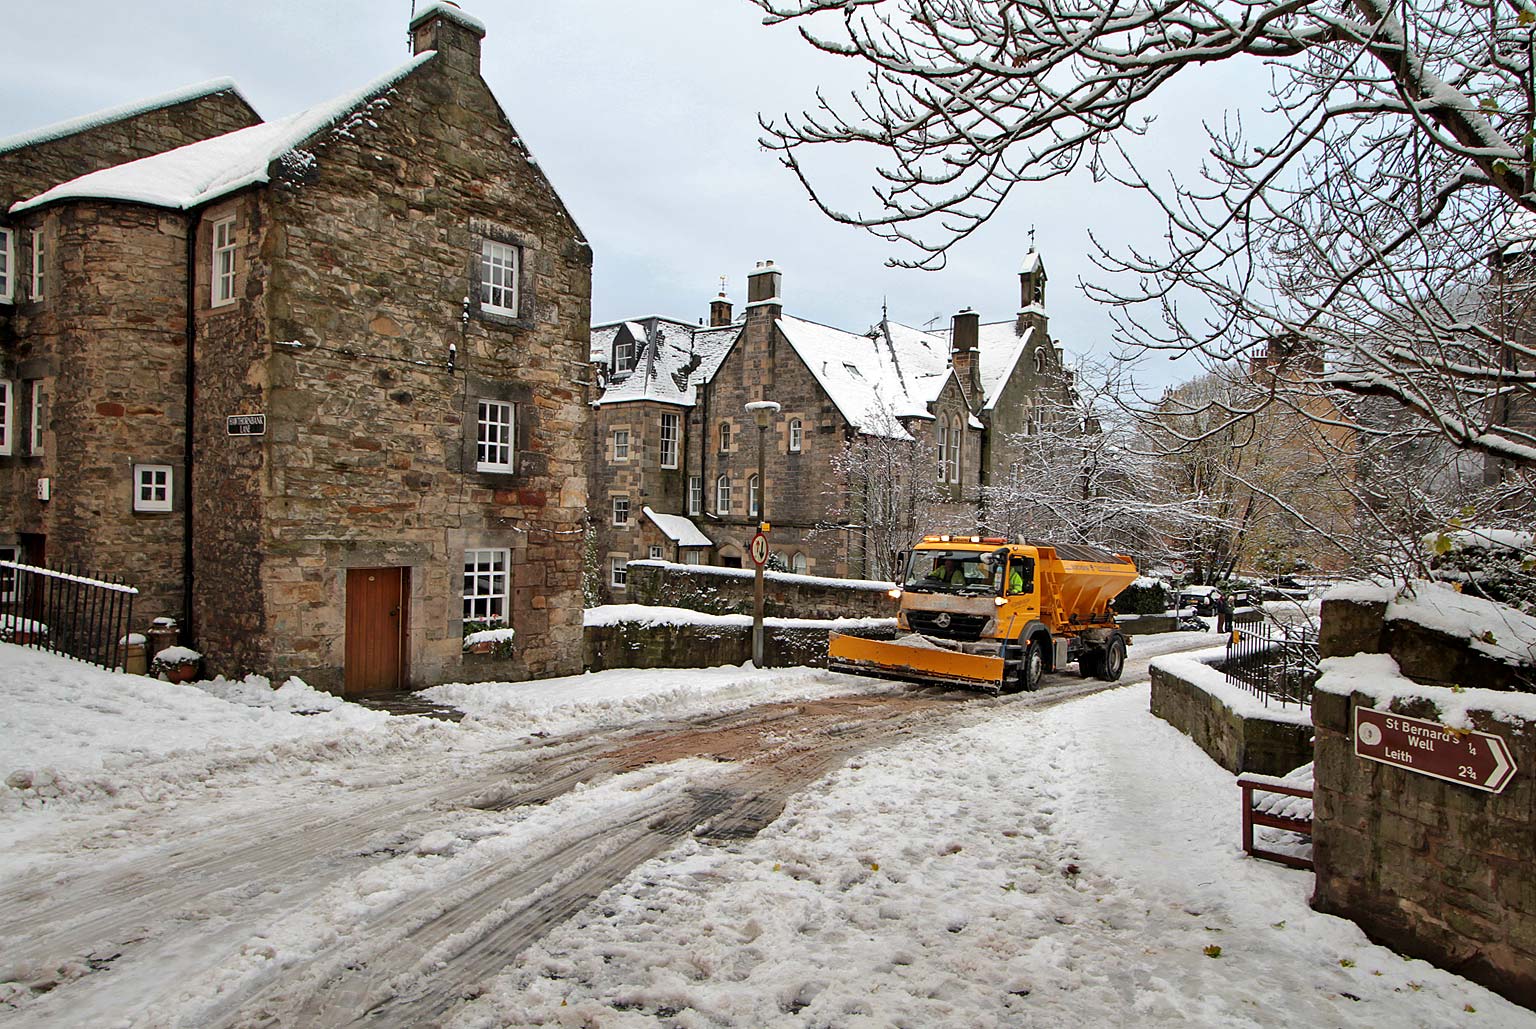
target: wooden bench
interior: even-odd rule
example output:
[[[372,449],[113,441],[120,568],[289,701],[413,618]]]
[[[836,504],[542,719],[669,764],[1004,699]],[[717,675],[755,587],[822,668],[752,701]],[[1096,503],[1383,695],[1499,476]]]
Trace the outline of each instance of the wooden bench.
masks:
[[[1312,834],[1313,796],[1312,764],[1308,764],[1282,777],[1243,773],[1237,779],[1241,792],[1243,848],[1248,855],[1310,870],[1314,863],[1308,858],[1261,848],[1256,841],[1256,826],[1271,827],[1299,834],[1310,839]]]

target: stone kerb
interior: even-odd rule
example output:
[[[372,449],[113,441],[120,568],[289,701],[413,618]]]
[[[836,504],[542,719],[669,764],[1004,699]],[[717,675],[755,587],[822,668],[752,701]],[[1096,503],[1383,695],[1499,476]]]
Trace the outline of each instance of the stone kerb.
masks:
[[[749,569],[736,569],[647,560],[628,563],[628,584],[630,599],[638,604],[683,607],[712,614],[751,613],[753,604],[754,572]],[[886,594],[895,584],[870,580],[839,579],[771,571],[765,572],[765,615],[769,617],[800,618],[895,617],[897,603]]]
[[[1187,735],[1221,766],[1234,773],[1248,772],[1281,776],[1313,759],[1311,716],[1305,708],[1267,707],[1249,693],[1227,682],[1224,673],[1210,665],[1225,659],[1224,646],[1191,654],[1155,659],[1151,666],[1151,712]]]

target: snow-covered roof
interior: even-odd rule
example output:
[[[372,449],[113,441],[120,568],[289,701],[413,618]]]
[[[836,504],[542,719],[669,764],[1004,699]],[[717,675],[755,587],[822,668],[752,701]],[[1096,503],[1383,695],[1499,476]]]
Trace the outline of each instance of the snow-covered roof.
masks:
[[[1018,335],[1016,320],[981,324],[978,328],[978,345],[980,356],[979,376],[985,401],[982,410],[994,410],[1004,383],[1012,376],[1015,367],[1034,341],[1034,326],[1027,326],[1023,335]],[[946,328],[930,334],[949,348],[952,329]]]
[[[0,138],[0,153],[59,139],[118,121],[204,97],[226,92],[232,93],[250,106],[231,78],[217,78],[137,101],[101,110],[32,130]]]
[[[1043,268],[1043,262],[1039,253],[1032,248],[1026,255],[1020,270],[1020,274],[1031,274],[1040,270]]]
[[[682,547],[711,547],[713,543],[691,520],[684,516],[659,513],[647,506],[642,511],[670,540]]]
[[[777,326],[847,422],[861,433],[904,439],[912,438],[896,419],[913,415],[914,402],[904,383],[899,365],[883,332],[857,334],[786,315],[779,318]],[[931,374],[939,369],[924,369]]]
[[[14,213],[64,199],[112,199],[175,209],[190,209],[250,185],[267,182],[271,164],[326,129],[334,127],[356,108],[394,85],[436,55],[434,51],[426,51],[360,89],[281,120],[257,125],[142,159],[92,173],[61,184],[10,209]]]
[[[476,32],[482,37],[486,34],[486,25],[477,18],[464,12],[458,5],[444,0],[430,0],[416,14],[409,23],[409,28],[414,29],[428,19],[435,16],[442,16]]]
[[[632,371],[614,377],[598,401],[600,405],[644,400],[690,407],[695,402],[697,386],[710,381],[742,329],[741,323],[715,327],[696,326],[659,316],[594,326],[591,331],[591,359],[598,361],[610,360],[613,343],[621,330],[626,328],[637,344],[636,363]]]

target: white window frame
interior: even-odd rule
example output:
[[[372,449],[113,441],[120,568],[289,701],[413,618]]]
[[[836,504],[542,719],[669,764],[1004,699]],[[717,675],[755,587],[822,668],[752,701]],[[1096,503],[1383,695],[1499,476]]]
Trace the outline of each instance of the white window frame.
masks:
[[[720,428],[720,443],[719,452],[725,453],[730,451],[730,447],[732,431],[732,427],[730,422],[726,421],[721,423]]]
[[[30,300],[37,301],[45,299],[45,273],[46,245],[44,227],[33,228],[31,235],[31,253],[32,259],[30,293]]]
[[[476,433],[476,472],[511,473],[516,470],[516,406],[513,402],[481,398],[477,402]]]
[[[0,602],[14,602],[17,598],[16,586],[17,576],[14,569],[0,568]],[[0,545],[0,560],[16,562],[21,562],[20,547],[13,545]]]
[[[609,584],[612,589],[622,590],[627,588],[627,564],[629,559],[625,557],[610,557],[610,573]]]
[[[716,487],[716,513],[726,515],[730,514],[731,494],[731,483],[728,475],[721,475],[717,478]]]
[[[29,453],[33,456],[42,456],[44,452],[44,419],[45,393],[42,379],[32,380],[30,388],[31,398],[31,416]]]
[[[790,571],[795,574],[808,574],[808,558],[804,552],[796,552],[790,557],[789,567]]]
[[[948,425],[942,422],[937,429],[938,482],[944,483],[948,481]]]
[[[660,461],[662,469],[675,469],[679,466],[680,436],[680,416],[675,413],[662,413],[660,417]]]
[[[702,514],[703,506],[703,483],[701,475],[689,476],[688,511],[689,516],[697,516]]]
[[[8,456],[14,453],[15,417],[15,386],[10,380],[0,380],[0,455]]]
[[[236,219],[233,214],[213,222],[211,226],[211,257],[210,306],[217,308],[233,304],[236,299],[235,287],[236,275],[237,245],[235,231]]]
[[[754,474],[748,479],[748,513],[750,517],[758,517],[760,508],[760,484],[758,476]]]
[[[12,304],[14,297],[15,285],[15,258],[14,231],[7,227],[0,227],[0,303]]]
[[[1045,345],[1041,345],[1036,348],[1033,358],[1037,374],[1042,374],[1046,371],[1047,365],[1047,357]]]
[[[957,484],[961,482],[961,464],[963,433],[961,420],[957,417],[952,421],[950,449],[951,453],[951,462],[950,481]]]
[[[133,511],[138,512],[162,513],[173,511],[174,489],[174,473],[172,465],[158,464],[134,464],[133,469]]]
[[[684,551],[683,559],[683,563],[687,565],[699,565],[703,564],[701,552],[695,548],[691,548]]]
[[[612,433],[612,454],[614,462],[627,462],[630,454],[630,431],[626,429],[615,429]]]
[[[612,496],[611,504],[612,525],[618,527],[627,527],[630,523],[630,498],[626,496]]]
[[[518,316],[521,251],[516,246],[489,239],[483,239],[481,244],[480,305],[482,310],[510,317]]]
[[[619,338],[615,340],[613,356],[613,369],[615,373],[632,371],[636,362],[636,345],[634,340],[625,336],[621,333]]]
[[[664,560],[664,549],[662,545],[649,545],[648,554],[650,560]]]
[[[802,452],[803,438],[803,428],[801,419],[790,420],[788,431],[788,451],[794,453]]]
[[[504,626],[509,624],[510,548],[476,548],[464,550],[464,567],[461,591],[463,621],[477,621],[496,622]]]

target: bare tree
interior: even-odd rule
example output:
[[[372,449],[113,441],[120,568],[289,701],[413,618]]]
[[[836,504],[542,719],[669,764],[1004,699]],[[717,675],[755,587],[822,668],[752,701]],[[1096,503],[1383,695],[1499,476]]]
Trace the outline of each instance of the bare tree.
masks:
[[[871,579],[892,580],[900,577],[899,557],[921,533],[933,530],[945,513],[946,501],[934,476],[932,456],[909,421],[905,426],[888,403],[879,400],[864,422],[869,431],[852,434],[832,458],[827,519],[815,532],[845,534],[849,542],[850,565],[862,565],[862,572]]]
[[[1529,307],[1529,240],[1536,235],[1536,83],[1533,78],[1535,12],[1519,1],[1452,0],[1418,5],[1379,0],[754,0],[772,22],[795,21],[814,47],[868,66],[868,87],[841,103],[822,96],[811,112],[764,121],[766,140],[829,216],[911,247],[893,263],[938,268],[951,247],[983,225],[1021,184],[1087,170],[1149,196],[1168,219],[1165,247],[1097,255],[1108,278],[1088,293],[1117,309],[1120,341],[1148,349],[1198,352],[1214,363],[1304,345],[1320,358],[1306,375],[1272,384],[1269,398],[1308,418],[1329,418],[1313,400],[1333,393],[1386,399],[1412,418],[1352,427],[1383,442],[1429,433],[1486,456],[1508,475],[1536,467],[1536,345],[1510,316]],[[1200,175],[1169,183],[1137,148],[1160,92],[1192,70],[1215,62],[1246,62],[1269,76],[1270,110],[1205,125],[1208,151]],[[805,168],[806,149],[827,143],[859,143],[878,151],[874,211],[846,211],[826,197]]]

